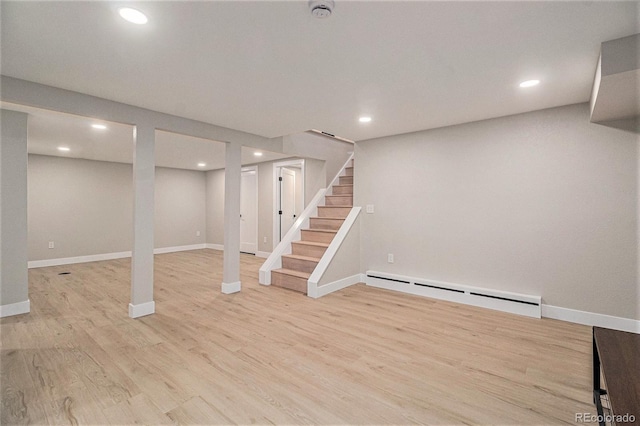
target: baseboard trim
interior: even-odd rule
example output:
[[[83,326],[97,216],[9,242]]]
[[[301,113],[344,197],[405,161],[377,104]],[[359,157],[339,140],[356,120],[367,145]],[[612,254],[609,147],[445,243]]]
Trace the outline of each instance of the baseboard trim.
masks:
[[[316,286],[312,289],[308,288],[308,296],[314,298],[318,298],[361,282],[365,283],[365,274],[356,274],[327,284]]]
[[[133,318],[137,318],[155,313],[155,301],[143,303],[137,305],[129,304],[129,317]]]
[[[0,318],[12,316],[29,313],[30,311],[30,300],[28,299],[24,301],[11,304],[1,305],[0,308]]]
[[[596,326],[640,334],[640,320],[636,320],[583,311],[542,304],[542,316],[546,318],[555,319],[580,324],[591,326]]]
[[[194,250],[203,249],[207,248],[205,243],[200,244],[196,244],[190,245],[178,246],[159,248],[154,249],[154,254],[161,254],[177,252]]]
[[[28,269],[35,268],[73,264],[110,260],[125,258],[129,258],[133,255],[131,251],[126,251],[124,252],[119,252],[91,255],[72,257],[52,259],[28,261]],[[154,254],[163,254],[177,252],[209,248],[205,243],[201,244],[167,247],[154,249]]]
[[[272,252],[257,251],[255,254],[256,257],[264,258],[268,258],[271,253]]]
[[[62,258],[42,260],[30,261],[28,263],[28,268],[36,268],[81,263],[85,263],[98,261],[111,260],[125,258],[129,258],[133,255],[131,251],[124,252],[120,252],[92,255],[73,257]]]
[[[236,293],[241,291],[241,282],[239,281],[235,281],[237,282],[227,283],[223,282],[222,285],[222,293],[225,294],[231,294]]]
[[[220,244],[215,244],[207,243],[205,248],[210,249],[224,251],[224,245]]]

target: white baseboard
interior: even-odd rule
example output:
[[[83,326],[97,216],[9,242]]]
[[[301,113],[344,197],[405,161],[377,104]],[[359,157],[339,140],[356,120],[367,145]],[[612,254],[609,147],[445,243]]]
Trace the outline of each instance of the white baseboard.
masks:
[[[242,291],[241,290],[241,282],[239,281],[235,281],[237,282],[227,283],[223,282],[222,285],[222,293],[225,294],[230,294],[238,292]]]
[[[256,251],[255,256],[257,257],[264,258],[268,258],[271,253],[272,252]]]
[[[224,245],[220,244],[215,244],[207,243],[205,248],[210,249],[224,251]]]
[[[125,258],[130,258],[132,254],[131,250],[124,252],[119,252],[82,256],[53,259],[30,261],[28,263],[28,268],[34,268],[54,266],[71,264],[92,262]]]
[[[1,305],[0,308],[0,318],[23,314],[30,312],[30,300],[28,299],[24,301],[11,304]]]
[[[640,321],[631,319],[612,316],[584,311],[542,304],[542,316],[546,318],[556,319],[569,322],[592,326],[597,326],[612,329],[640,334]]]
[[[132,256],[132,251],[126,251],[124,252],[119,252],[82,256],[62,258],[31,261],[28,262],[28,268],[35,268],[64,265],[100,261],[128,258]],[[206,244],[202,244],[168,247],[154,249],[154,254],[164,254],[168,253],[193,250],[209,248]]]
[[[365,274],[356,274],[349,277],[344,278],[327,284],[315,286],[312,288],[308,288],[308,296],[314,298],[318,298],[333,292],[343,289],[347,287],[361,282],[365,282]]]
[[[132,318],[137,318],[155,313],[155,301],[143,303],[137,305],[129,304],[129,316]]]
[[[194,250],[203,249],[207,248],[205,243],[200,244],[169,247],[159,248],[154,249],[154,254],[161,254],[177,252]]]

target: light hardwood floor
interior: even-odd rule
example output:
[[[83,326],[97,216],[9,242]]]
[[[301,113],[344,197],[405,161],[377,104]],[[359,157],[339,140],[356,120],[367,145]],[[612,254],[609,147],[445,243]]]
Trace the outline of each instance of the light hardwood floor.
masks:
[[[2,424],[415,424],[544,424],[573,423],[576,412],[593,412],[590,389],[591,341],[588,327],[546,319],[538,320],[371,288],[360,284],[315,300],[285,289],[260,286],[256,281],[261,259],[242,254],[242,293],[221,295],[222,252],[207,250],[156,255],[156,314],[135,320],[127,317],[129,298],[129,259],[34,269],[29,272],[32,314],[1,319],[1,356]]]

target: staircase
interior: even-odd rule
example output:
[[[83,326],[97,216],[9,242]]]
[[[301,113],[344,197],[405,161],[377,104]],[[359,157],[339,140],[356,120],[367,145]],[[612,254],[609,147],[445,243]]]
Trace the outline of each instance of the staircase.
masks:
[[[309,218],[309,228],[301,230],[301,240],[291,242],[291,254],[285,254],[281,255],[282,268],[271,270],[271,285],[282,287],[307,294],[307,282],[331,242],[353,207],[353,159],[350,164],[344,168],[344,174],[340,176],[338,184],[332,186],[332,195],[325,195],[324,206],[317,206],[317,216]]]

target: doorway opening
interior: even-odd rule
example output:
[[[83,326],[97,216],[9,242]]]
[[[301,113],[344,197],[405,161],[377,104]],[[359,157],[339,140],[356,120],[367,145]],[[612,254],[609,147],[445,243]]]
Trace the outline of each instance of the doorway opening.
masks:
[[[304,194],[304,159],[297,159],[288,161],[280,162],[274,164],[274,223],[273,240],[275,248],[292,226],[303,210],[305,205]]]

